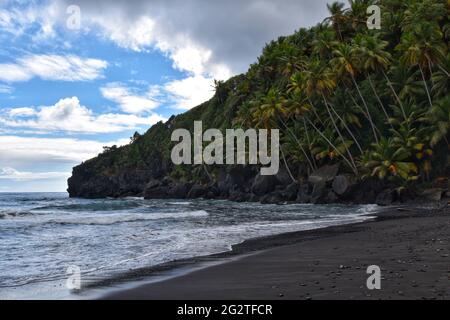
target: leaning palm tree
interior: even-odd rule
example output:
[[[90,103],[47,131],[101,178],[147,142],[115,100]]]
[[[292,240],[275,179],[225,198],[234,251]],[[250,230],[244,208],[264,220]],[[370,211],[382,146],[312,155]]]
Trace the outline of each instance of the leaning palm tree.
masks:
[[[428,117],[429,121],[433,124],[433,133],[431,139],[431,145],[434,146],[438,144],[442,139],[446,142],[449,149],[450,149],[450,145],[448,137],[450,130],[450,96],[448,95],[440,100],[429,110]]]
[[[336,81],[333,73],[328,67],[324,65],[318,60],[312,60],[307,71],[303,72],[305,81],[304,87],[306,93],[311,99],[316,96],[320,96],[323,100],[325,108],[335,129],[343,144],[345,140],[335,121],[335,116],[331,112],[332,106],[328,103],[327,97],[336,86]],[[357,175],[358,171],[352,153],[348,147],[346,150],[350,160],[350,166]]]
[[[396,49],[402,53],[401,62],[408,66],[412,67],[416,66],[419,68],[424,86],[430,106],[431,108],[433,104],[431,96],[427,83],[425,75],[425,69],[428,69],[431,77],[432,75],[432,66],[436,65],[443,71],[448,72],[441,66],[441,61],[444,56],[445,48],[441,40],[442,38],[442,34],[440,30],[436,25],[429,23],[423,23],[415,28],[413,32],[403,34],[401,42]]]
[[[335,71],[338,76],[344,77],[347,75],[349,75],[364,105],[367,117],[372,129],[374,137],[376,142],[378,142],[378,138],[375,125],[369,110],[369,108],[356,80],[355,77],[358,71],[357,66],[357,61],[355,57],[353,48],[347,44],[341,44],[334,52],[335,57],[332,61],[332,64],[335,65]]]
[[[391,55],[385,49],[388,44],[388,42],[380,40],[376,36],[362,35],[358,35],[353,42],[353,50],[361,69],[365,71],[368,80],[374,94],[386,118],[389,119],[389,115],[376,89],[370,73],[384,72],[390,64],[391,60]]]

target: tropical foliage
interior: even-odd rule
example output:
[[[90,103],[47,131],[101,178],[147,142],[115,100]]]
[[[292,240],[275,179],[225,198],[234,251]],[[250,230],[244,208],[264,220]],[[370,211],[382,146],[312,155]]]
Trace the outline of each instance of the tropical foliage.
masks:
[[[252,65],[244,80],[250,91],[244,94],[244,101],[234,122],[239,127],[262,127],[279,128],[283,136],[283,146],[287,160],[286,166],[296,167],[300,163],[305,163],[305,175],[326,163],[341,163],[343,167],[360,178],[374,177],[403,184],[418,180],[427,181],[443,173],[448,165],[450,118],[450,82],[449,25],[450,3],[445,0],[390,0],[378,1],[382,13],[381,30],[369,30],[365,23],[368,17],[366,10],[372,1],[360,0],[350,0],[348,6],[338,2],[327,5],[331,16],[311,29],[301,29],[291,36],[281,38],[268,44],[258,62]]]

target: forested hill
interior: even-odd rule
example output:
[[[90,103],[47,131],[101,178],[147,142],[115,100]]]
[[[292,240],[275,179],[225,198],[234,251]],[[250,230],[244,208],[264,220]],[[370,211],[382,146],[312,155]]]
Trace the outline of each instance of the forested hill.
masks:
[[[450,2],[443,0],[390,0],[378,1],[381,11],[381,30],[369,30],[366,24],[368,16],[366,9],[373,1],[355,0],[346,5],[337,2],[328,6],[330,17],[310,29],[301,29],[290,36],[282,37],[267,44],[257,61],[248,71],[225,82],[217,81],[215,96],[209,101],[164,123],[158,123],[142,135],[136,134],[128,146],[107,148],[102,154],[74,168],[68,190],[71,196],[94,197],[144,195],[148,198],[173,198],[188,197],[225,198],[241,201],[281,202],[286,201],[311,202],[376,202],[385,204],[419,198],[440,199],[448,190],[449,167],[450,87],[449,20]],[[194,120],[202,120],[204,128],[279,128],[281,136],[281,171],[276,177],[257,176],[259,169],[251,166],[174,166],[170,159],[170,135],[175,128],[192,129]]]

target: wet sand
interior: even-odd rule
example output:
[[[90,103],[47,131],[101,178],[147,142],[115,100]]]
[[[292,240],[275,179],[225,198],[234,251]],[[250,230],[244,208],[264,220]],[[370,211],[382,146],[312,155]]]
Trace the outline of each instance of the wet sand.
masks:
[[[250,240],[234,247],[232,254],[237,255],[252,252],[252,254],[160,282],[145,284],[104,296],[103,299],[173,299],[178,300],[213,299],[307,299],[450,299],[450,210],[392,209],[379,214],[376,220],[349,225],[280,235],[261,239]],[[381,290],[369,290],[365,284],[369,275],[366,271],[369,265],[378,265],[381,270]]]

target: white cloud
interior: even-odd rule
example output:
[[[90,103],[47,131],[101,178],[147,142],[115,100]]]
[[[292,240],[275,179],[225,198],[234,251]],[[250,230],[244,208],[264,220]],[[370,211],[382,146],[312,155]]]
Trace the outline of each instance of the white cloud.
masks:
[[[70,172],[35,172],[19,171],[13,168],[9,167],[5,167],[0,169],[0,180],[26,181],[40,180],[55,179],[62,178],[66,179],[70,177]]]
[[[36,77],[46,80],[65,81],[87,81],[96,79],[102,77],[102,72],[107,66],[107,62],[102,60],[86,58],[82,58],[74,55],[28,55],[18,59],[13,63],[6,63],[0,64],[0,81],[13,82],[26,81]]]
[[[103,143],[98,141],[67,138],[43,138],[27,137],[0,135],[0,166],[5,167],[19,166],[31,168],[38,163],[44,163],[50,166],[58,164],[76,164],[94,157],[103,151],[103,146],[119,145],[123,145],[129,142],[129,139],[124,139],[117,141]]]
[[[165,84],[162,88],[167,95],[168,101],[174,108],[185,110],[190,109],[201,104],[209,99],[214,95],[213,84],[213,79],[204,77],[205,76],[198,75],[179,80],[174,80]]]
[[[136,114],[142,113],[157,108],[160,104],[157,100],[153,98],[151,94],[138,95],[133,93],[131,89],[119,83],[111,83],[100,89],[103,97],[116,103],[120,106],[121,110],[127,113]]]
[[[141,127],[148,127],[159,121],[164,121],[167,119],[155,114],[143,117],[127,114],[117,114],[113,113],[96,115],[93,111],[82,105],[77,97],[60,99],[55,105],[36,108],[15,108],[8,110],[5,116],[0,116],[0,123],[9,128],[24,128],[28,130],[32,129],[47,132],[98,133],[104,133],[119,132],[132,129],[137,129]]]
[[[36,114],[36,112],[33,108],[27,107],[23,107],[21,108],[15,108],[8,111],[9,116],[12,117],[28,117],[32,116]]]

